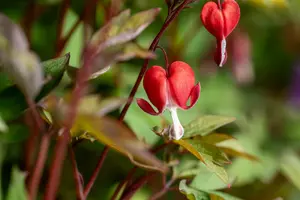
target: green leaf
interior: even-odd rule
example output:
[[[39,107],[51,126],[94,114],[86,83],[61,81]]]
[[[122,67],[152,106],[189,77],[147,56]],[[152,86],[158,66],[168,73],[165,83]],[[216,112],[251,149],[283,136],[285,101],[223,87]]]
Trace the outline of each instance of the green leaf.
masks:
[[[284,152],[284,153],[281,160],[280,165],[282,173],[286,176],[286,178],[290,180],[299,190],[300,188],[300,159],[298,155],[293,151],[290,151],[292,150]]]
[[[4,199],[3,198],[2,187],[2,169],[3,163],[6,153],[6,145],[4,145],[4,144],[0,142],[0,200]]]
[[[30,51],[29,47],[28,42],[23,32],[19,26],[11,21],[9,18],[2,14],[0,14],[0,59],[1,63],[0,68],[1,69],[8,74],[8,75],[13,81],[21,90],[27,97],[33,98],[37,95],[41,88],[43,84],[43,71],[42,71],[39,58],[34,53]]]
[[[97,48],[97,52],[100,53],[102,50],[112,46],[124,44],[134,39],[152,23],[160,11],[160,8],[151,9],[137,13],[130,17],[130,11],[126,10],[122,12],[117,16],[113,18],[110,22],[94,34],[90,42],[90,46]]]
[[[201,190],[191,185],[187,186],[186,184],[186,180],[181,180],[179,187],[180,192],[186,195],[186,197],[190,200],[243,200],[241,199],[233,196],[223,192],[211,190]]]
[[[179,189],[182,194],[186,195],[187,199],[190,200],[210,200],[209,196],[208,194],[204,192],[190,187],[186,185],[186,180],[181,180],[179,185]]]
[[[184,126],[185,134],[184,133],[184,138],[187,138],[192,137],[198,135],[204,136],[219,128],[236,120],[232,117],[219,116],[209,115],[204,115],[206,116],[202,116],[197,119],[194,120],[188,124]]]
[[[6,198],[6,200],[27,200],[27,195],[25,183],[25,173],[20,171],[17,167],[13,167],[12,171],[11,180]]]
[[[0,92],[9,87],[13,85],[15,84],[9,79],[9,78],[6,73],[0,71]]]
[[[208,172],[208,171],[202,163],[189,155],[188,155],[180,158],[180,161],[178,165],[173,166],[173,176],[177,179],[181,179],[195,176],[200,173],[203,172]]]
[[[242,200],[242,199],[228,194],[223,192],[217,191],[208,191],[206,192],[210,193],[211,200]]]
[[[239,144],[238,140],[237,140],[233,138],[217,143],[216,146],[217,146],[224,152],[228,155],[236,156],[245,158],[251,160],[255,161],[259,161],[259,159],[257,157],[246,152],[243,147]]]
[[[155,18],[161,10],[158,8],[152,9],[140,12],[130,17],[130,11],[126,10],[122,12],[99,30],[92,37],[88,45],[90,50],[94,55],[91,64],[93,67],[92,74],[93,72],[92,78],[95,78],[104,73],[108,71],[112,65],[116,63],[121,61],[125,61],[135,57],[144,58],[154,58],[154,53],[142,48],[133,42],[132,41],[153,22]]]
[[[3,120],[0,114],[0,134],[1,132],[5,132],[9,129],[8,128],[6,124]]]
[[[17,119],[27,107],[27,104],[24,96],[22,92],[15,86],[11,86],[0,93],[0,115],[2,116],[3,120],[7,121]]]
[[[37,98],[35,99],[39,100],[51,92],[60,82],[63,76],[65,71],[69,65],[70,55],[69,53],[61,57],[49,60],[42,62],[42,67],[46,76],[46,80],[49,79],[43,87],[40,92]]]
[[[172,141],[175,143],[179,144],[190,152],[206,165],[208,169],[216,174],[224,183],[228,184],[229,182],[228,174],[227,173],[223,167],[217,165],[228,163],[228,159],[225,154],[216,147],[214,145],[210,145],[202,142],[198,139],[194,140],[189,139],[187,140],[182,140]]]

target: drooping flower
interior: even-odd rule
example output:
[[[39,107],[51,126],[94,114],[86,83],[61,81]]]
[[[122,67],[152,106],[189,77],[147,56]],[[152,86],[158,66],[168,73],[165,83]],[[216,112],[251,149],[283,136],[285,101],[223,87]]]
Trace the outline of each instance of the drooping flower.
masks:
[[[240,10],[239,6],[235,0],[224,0],[222,4],[217,5],[216,3],[211,1],[206,3],[203,7],[200,17],[202,22],[205,27],[210,33],[216,37],[216,50],[214,58],[215,61],[220,67],[224,65],[227,59],[226,44],[226,38],[234,29],[238,23],[240,18]]]
[[[184,135],[184,130],[178,118],[177,113],[177,108],[185,110],[189,109],[194,106],[198,99],[200,95],[200,83],[195,85],[195,78],[194,73],[192,69],[187,63],[180,61],[175,61],[169,66],[167,70],[159,66],[153,66],[146,72],[144,77],[143,84],[144,88],[151,103],[156,107],[158,111],[155,111],[153,107],[146,100],[142,99],[137,99],[137,102],[140,108],[145,112],[152,115],[158,115],[164,112],[165,108],[170,111],[173,123],[169,132],[169,138],[172,139],[178,140]],[[190,100],[190,105],[187,105],[189,98]]]

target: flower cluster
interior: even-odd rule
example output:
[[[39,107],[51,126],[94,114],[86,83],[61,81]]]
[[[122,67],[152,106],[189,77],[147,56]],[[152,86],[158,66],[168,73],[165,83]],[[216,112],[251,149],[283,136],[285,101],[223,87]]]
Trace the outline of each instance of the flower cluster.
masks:
[[[140,108],[147,113],[153,115],[158,115],[164,112],[166,109],[170,111],[172,117],[173,123],[168,131],[168,138],[177,140],[181,139],[184,133],[184,130],[177,116],[177,108],[186,110],[194,106],[200,95],[200,89],[201,91],[200,83],[195,84],[195,78],[193,70],[187,63],[180,61],[175,61],[165,69],[159,66],[153,66],[146,71],[143,82],[144,88],[150,101],[157,109],[157,112],[145,99],[137,99],[137,102]],[[239,5],[233,0],[224,0],[224,2],[217,5],[216,3],[211,1],[206,3],[203,8],[200,17],[205,27],[211,34],[215,36],[217,44],[214,59],[219,66],[223,66],[227,59],[226,44],[226,39],[236,26],[240,17],[240,12]],[[190,100],[190,105],[187,105],[189,98]]]

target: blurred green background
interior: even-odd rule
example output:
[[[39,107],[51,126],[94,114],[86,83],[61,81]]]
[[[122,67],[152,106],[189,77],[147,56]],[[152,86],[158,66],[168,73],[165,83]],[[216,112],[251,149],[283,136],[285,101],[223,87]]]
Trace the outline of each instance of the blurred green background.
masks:
[[[294,200],[300,199],[300,55],[300,0],[237,0],[241,8],[241,18],[237,27],[228,38],[228,62],[221,68],[217,67],[213,61],[215,41],[202,25],[199,16],[205,0],[201,0],[189,9],[184,10],[169,28],[160,41],[160,45],[166,49],[170,61],[181,60],[191,64],[202,87],[201,96],[195,107],[188,111],[181,111],[178,116],[184,125],[200,114],[220,114],[236,117],[239,128],[231,127],[224,130],[240,140],[246,151],[257,156],[262,162],[256,163],[240,158],[234,159],[228,170],[231,177],[235,178],[235,182],[229,193],[247,200],[273,200],[277,199]],[[15,0],[7,1],[1,0],[0,11],[23,26],[24,30],[30,38],[32,48],[44,61],[54,57],[57,25],[62,22],[59,18],[60,0]],[[118,64],[110,71],[91,82],[101,96],[116,96],[127,97],[135,81],[143,60],[135,59],[130,61]],[[119,181],[123,179],[132,165],[127,158],[111,150],[88,199],[108,199]],[[0,170],[2,167],[2,190],[6,193],[11,178],[10,174],[16,164],[22,168],[23,162],[22,147],[28,131],[24,126],[14,128],[9,135],[0,135]],[[167,8],[164,0],[125,0],[122,9],[130,8],[133,13],[155,7],[161,7],[162,11],[158,18],[138,37],[137,42],[147,48],[161,27],[167,12]],[[161,139],[151,131],[152,126],[160,125],[161,119],[142,112],[134,103],[130,108],[125,121],[141,139],[154,146]],[[100,143],[83,142],[76,150],[78,166],[85,178],[90,176],[103,147]],[[71,54],[70,65],[80,67],[80,55],[84,43],[83,24],[80,24],[63,51]],[[68,159],[65,163],[58,199],[68,200],[76,199],[70,161]],[[72,0],[63,28],[66,33],[84,10],[84,0]],[[95,31],[104,23],[110,1],[104,0],[98,2],[93,27]],[[161,179],[157,177],[134,196],[134,200],[147,199],[153,190],[157,191],[157,183]],[[184,199],[185,197],[178,192],[172,192],[161,199]],[[164,66],[163,54],[158,50],[158,58],[149,63]],[[56,92],[60,92],[69,83],[66,78]],[[141,86],[136,96],[147,98]],[[35,20],[31,23],[29,15],[34,15]],[[111,116],[117,116],[119,112],[114,112]],[[168,113],[165,118],[169,119]]]

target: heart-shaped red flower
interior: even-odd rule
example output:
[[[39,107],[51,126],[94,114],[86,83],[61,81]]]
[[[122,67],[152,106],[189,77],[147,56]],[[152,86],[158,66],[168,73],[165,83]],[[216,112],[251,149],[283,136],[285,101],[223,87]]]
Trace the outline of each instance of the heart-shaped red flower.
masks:
[[[144,88],[151,103],[157,108],[158,112],[155,111],[152,107],[146,100],[142,99],[137,99],[137,103],[142,110],[152,115],[159,115],[166,109],[170,110],[173,120],[173,125],[174,135],[170,135],[171,139],[180,139],[182,136],[184,131],[178,119],[176,109],[179,108],[186,110],[192,107],[197,101],[200,95],[200,82],[195,86],[195,80],[194,73],[191,67],[186,63],[180,61],[172,62],[167,71],[159,66],[154,66],[147,70],[144,77],[143,84]],[[186,104],[190,98],[190,105]]]
[[[206,3],[203,8],[200,17],[202,22],[205,27],[210,33],[216,37],[217,43],[217,49],[215,55],[215,62],[221,67],[226,61],[227,56],[226,49],[226,37],[231,33],[238,23],[240,16],[240,10],[239,6],[235,0],[224,0],[222,4],[218,6],[216,3],[211,1]]]

